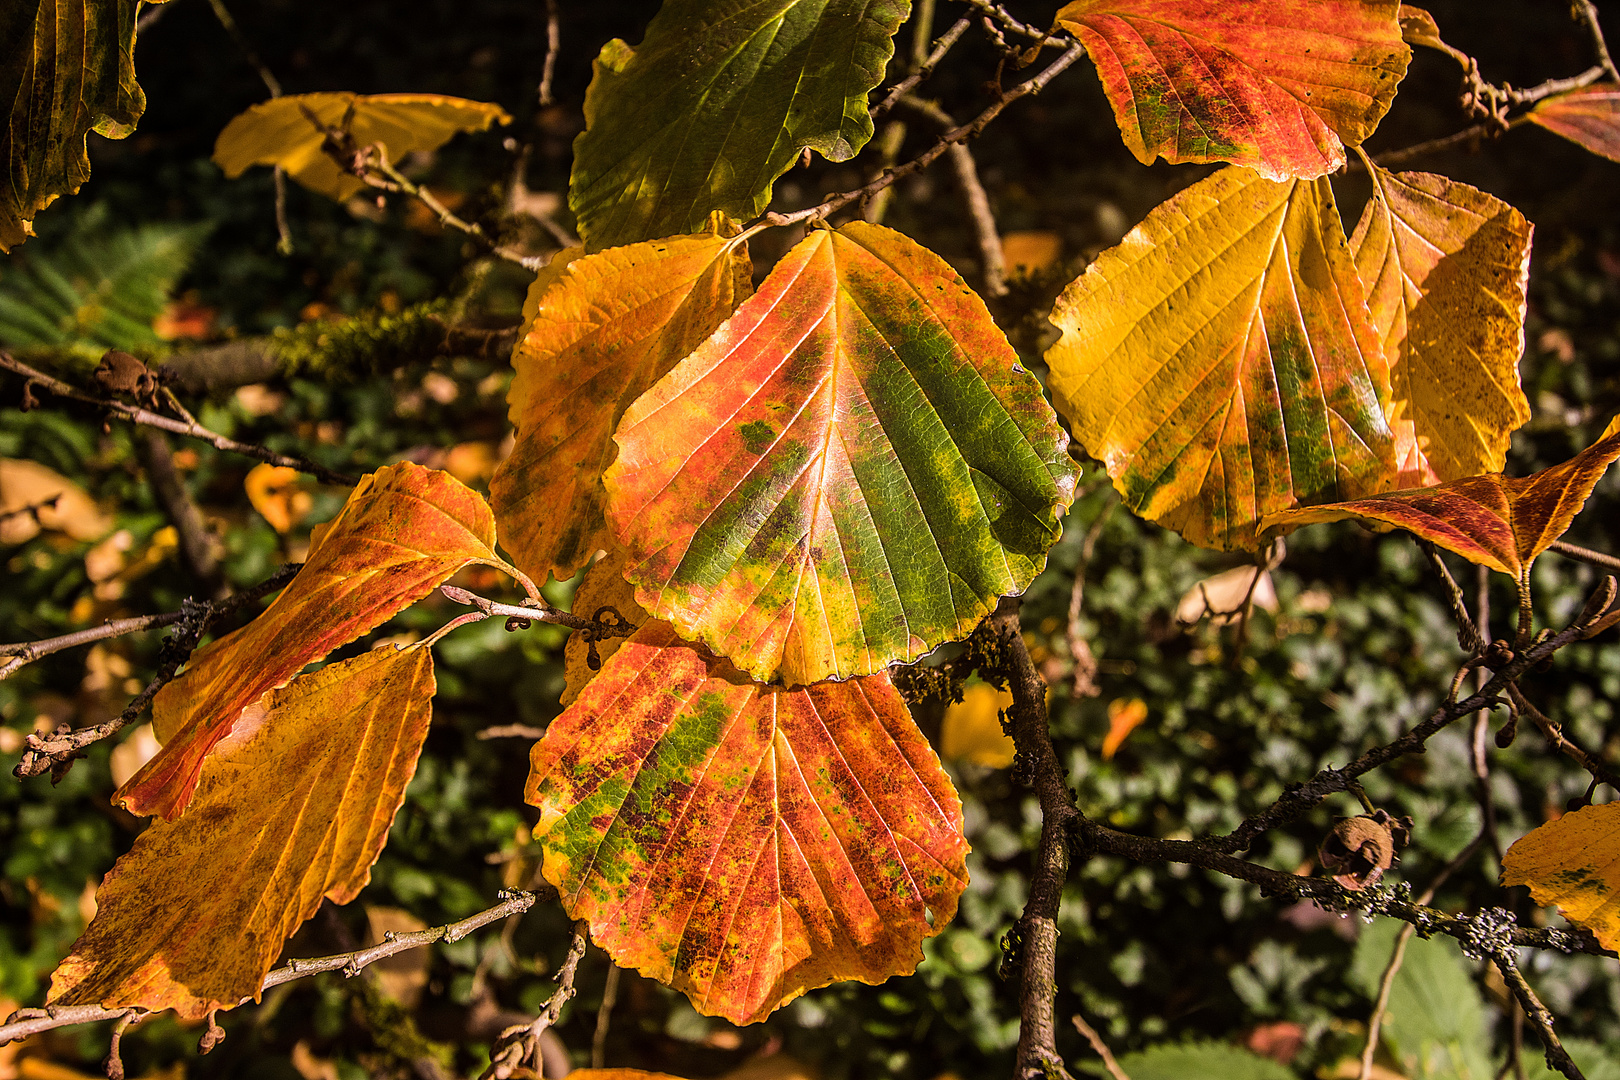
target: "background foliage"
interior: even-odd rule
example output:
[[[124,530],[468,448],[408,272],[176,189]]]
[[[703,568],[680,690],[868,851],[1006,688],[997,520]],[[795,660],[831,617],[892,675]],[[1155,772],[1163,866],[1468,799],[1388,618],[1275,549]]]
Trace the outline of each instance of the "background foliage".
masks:
[[[0,344],[66,348],[90,363],[110,344],[154,358],[187,341],[284,332],[301,369],[270,384],[212,398],[198,415],[207,426],[358,471],[407,456],[483,485],[505,429],[505,361],[417,358],[372,347],[377,319],[435,300],[496,326],[515,324],[527,281],[404,204],[337,203],[289,188],[295,253],[278,256],[268,171],[227,182],[207,158],[218,130],[264,90],[201,0],[173,0],[136,55],[150,109],[130,140],[90,140],[95,175],[82,194],[40,215],[37,237],[0,265]],[[1028,595],[1023,618],[1054,691],[1054,736],[1084,812],[1115,826],[1170,837],[1227,828],[1295,780],[1397,734],[1436,703],[1460,655],[1440,592],[1410,540],[1341,525],[1298,532],[1274,577],[1277,611],[1257,612],[1240,647],[1235,627],[1176,625],[1177,602],[1202,578],[1239,564],[1118,511],[1098,469],[1089,465],[1063,540]],[[1270,1050],[1281,1075],[1328,1075],[1357,1050],[1392,930],[1261,899],[1253,887],[1200,871],[1095,858],[1069,883],[1061,928],[1059,1016],[1082,1010],[1118,1053],[1193,1039]],[[1018,1029],[1013,986],[998,979],[999,939],[1019,912],[1040,815],[1006,768],[950,762],[966,806],[972,880],[955,926],[928,944],[916,977],[820,990],[746,1030],[697,1015],[677,994],[627,973],[613,1011],[606,1063],[716,1076],[764,1049],[782,1048],[826,1077],[1006,1074]],[[526,181],[534,192],[563,191],[591,56],[612,35],[636,40],[654,3],[564,4],[556,107],[538,108],[545,5],[511,2],[323,5],[276,0],[236,12],[247,36],[289,90],[432,91],[501,103],[514,126],[458,141],[411,168],[469,217],[494,214],[512,167],[504,136],[534,144]],[[323,910],[289,945],[289,956],[339,951],[365,940],[368,909],[401,908],[430,925],[468,915],[534,875],[521,796],[527,741],[477,737],[492,724],[542,725],[559,710],[562,631],[546,625],[508,636],[495,619],[443,642],[432,734],[387,848],[359,904]],[[189,1076],[421,1075],[428,1065],[465,1075],[500,1027],[544,1001],[568,934],[561,912],[542,902],[504,948],[495,932],[417,954],[429,967],[419,1004],[401,1005],[398,983],[328,976],[286,987],[224,1020],[230,1038],[204,1059],[173,1020],[149,1021],[125,1044],[132,1075],[180,1062]],[[1524,382],[1535,416],[1515,437],[1507,471],[1520,475],[1571,457],[1620,409],[1620,167],[1529,127],[1483,149],[1421,162],[1510,201],[1537,225]],[[9,640],[46,636],[119,614],[169,610],[207,585],[189,577],[144,475],[142,435],[58,411],[17,412],[14,397],[0,411],[0,457],[35,459],[84,486],[128,538],[119,552],[49,531],[1,550],[0,622]],[[1094,76],[1076,69],[996,125],[974,146],[1003,232],[1052,233],[1060,259],[1019,277],[994,312],[1032,368],[1055,333],[1043,320],[1058,286],[1197,170],[1140,166],[1122,146]],[[92,886],[133,839],[138,820],[110,807],[110,750],[101,744],[61,782],[0,783],[0,998],[33,1005],[90,911]],[[1411,1076],[1481,1076],[1510,1030],[1503,989],[1446,942],[1417,942],[1397,992],[1452,1008],[1395,1007],[1389,1038],[1403,1059],[1430,1042],[1447,1050],[1399,1064]],[[29,729],[107,719],[155,665],[159,633],[51,656],[0,684],[0,763],[10,768]],[[1416,822],[1399,877],[1420,886],[1478,830],[1462,726],[1368,780],[1373,801]],[[1445,33],[1496,78],[1523,85],[1587,62],[1558,0],[1430,4]],[[245,587],[301,553],[310,527],[341,505],[339,489],[311,486],[305,523],[282,535],[248,505],[245,462],[196,445],[179,449],[186,477],[226,545],[225,578]],[[1529,971],[1591,1077],[1620,1073],[1620,988],[1609,960],[1541,957]],[[1620,649],[1612,638],[1561,653],[1536,689],[1582,744],[1619,756]],[[1490,776],[1504,846],[1584,792],[1586,779],[1526,730]],[[975,276],[975,247],[943,167],[901,184],[886,219]],[[1455,67],[1421,51],[1372,152],[1456,130]],[[1098,698],[1066,692],[1068,606],[1084,542],[1094,528],[1082,626],[1099,661]],[[1536,593],[1552,622],[1569,618],[1596,582],[1592,569],[1551,556],[1536,564]],[[68,1029],[23,1052],[0,1048],[0,1077],[45,1060],[93,1071],[105,1043]],[[579,1063],[587,1060],[607,970],[599,953],[582,968],[581,995],[556,1031]],[[789,173],[778,191],[793,206],[865,180],[864,160]],[[1568,540],[1614,551],[1620,474],[1608,476]],[[1308,862],[1331,819],[1326,809],[1252,854],[1286,871]],[[945,104],[969,100],[996,60],[965,47],[929,85]],[[1501,903],[1488,853],[1447,883],[1439,905]],[[1112,703],[1141,698],[1148,716],[1109,761],[1100,753]],[[411,609],[375,635],[423,634],[450,615],[445,602]],[[1186,1074],[1161,1050],[1123,1062],[1136,1079]],[[1095,1059],[1071,1030],[1059,1047],[1079,1066]],[[757,264],[766,266],[790,237],[759,237]],[[1500,621],[1513,602],[1502,580],[1492,599]],[[920,716],[931,737],[942,729],[935,706]],[[1011,10],[1037,22],[1051,13],[1024,3]],[[1360,212],[1357,195],[1340,199],[1348,223]]]

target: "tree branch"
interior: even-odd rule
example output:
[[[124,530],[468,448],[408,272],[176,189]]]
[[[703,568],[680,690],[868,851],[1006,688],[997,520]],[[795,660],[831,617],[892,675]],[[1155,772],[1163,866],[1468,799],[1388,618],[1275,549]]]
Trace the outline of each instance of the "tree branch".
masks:
[[[1620,572],[1620,558],[1560,540],[1552,543],[1549,548],[1564,556],[1591,564],[1615,572]]]
[[[236,453],[276,465],[290,467],[315,476],[325,482],[350,486],[359,482],[357,477],[330,469],[304,458],[277,453],[259,445],[239,442],[205,428],[193,420],[179,420],[113,399],[90,394],[14,359],[9,353],[0,351],[0,369],[8,370],[25,378],[25,409],[31,400],[30,391],[37,386],[57,396],[94,405],[134,423],[202,440],[223,451]]]
[[[870,114],[874,121],[882,117],[903,97],[931,75],[936,66],[963,35],[973,20],[965,16],[952,25],[935,43],[933,49],[911,73],[892,88],[879,103],[871,108]]]
[[[531,909],[536,901],[535,892],[510,891],[501,893],[501,903],[460,921],[411,933],[387,933],[382,943],[365,949],[323,957],[292,960],[268,973],[261,985],[261,993],[281,984],[331,971],[342,971],[346,977],[352,977],[372,963],[409,950],[442,941],[452,943],[485,926]],[[43,1008],[17,1010],[0,1027],[0,1045],[57,1028],[131,1016],[143,1017],[148,1011],[137,1008],[109,1008],[100,1005],[48,1006]],[[253,998],[244,998],[241,1004],[250,1003]]]
[[[541,1033],[557,1022],[563,1008],[576,994],[574,981],[578,965],[587,948],[589,924],[582,920],[574,923],[574,933],[569,950],[555,978],[559,986],[532,1023],[512,1026],[503,1031],[492,1048],[490,1065],[480,1075],[480,1080],[504,1080],[517,1074],[529,1062],[539,1063]]]

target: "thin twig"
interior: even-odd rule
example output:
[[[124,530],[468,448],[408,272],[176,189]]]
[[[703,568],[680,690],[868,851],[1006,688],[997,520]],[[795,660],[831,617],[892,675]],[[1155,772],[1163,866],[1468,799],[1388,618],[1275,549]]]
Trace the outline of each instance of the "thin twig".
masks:
[[[970,149],[962,142],[950,144],[948,155],[953,173],[959,185],[979,247],[984,290],[987,295],[999,297],[1008,292],[1002,243],[988,197],[980,180],[975,160]],[[901,99],[902,104],[947,130],[957,127],[954,118],[936,103],[908,96]]]
[[[500,603],[454,586],[441,586],[440,593],[457,603],[475,607],[479,610],[471,616],[472,621],[493,617],[504,617],[510,620],[550,622],[594,634],[596,639],[628,636],[638,629],[613,608],[604,608],[603,613],[612,613],[613,621],[582,617],[553,607],[523,606]]]
[[[439,942],[452,943],[485,926],[533,907],[537,896],[531,892],[511,891],[501,893],[501,903],[460,921],[411,933],[385,935],[384,942],[368,948],[330,956],[293,960],[267,974],[259,989],[261,993],[282,984],[330,971],[341,971],[350,978],[372,963],[412,949]],[[100,1005],[48,1006],[37,1009],[23,1009],[13,1013],[0,1028],[0,1045],[58,1028],[124,1017],[148,1015],[147,1011],[136,1008],[109,1008]]]
[[[1599,64],[1611,81],[1620,82],[1620,72],[1612,58],[1599,22],[1599,15],[1596,4],[1591,0],[1574,0],[1573,5],[1576,17],[1586,25],[1593,42],[1594,48],[1599,60]]]
[[[1002,91],[996,100],[971,121],[943,134],[936,144],[906,163],[884,171],[880,176],[862,187],[832,196],[821,204],[789,213],[766,213],[744,236],[760,228],[784,226],[812,220],[821,220],[852,203],[869,198],[903,178],[921,171],[946,152],[951,145],[965,141],[977,135],[1011,103],[1023,97],[1037,93],[1084,54],[1083,45],[1075,42],[1038,74],[1010,89]]]
[[[544,737],[545,729],[529,725],[513,723],[515,724],[495,725],[481,729],[477,732],[475,737],[481,741],[485,741],[499,738],[522,738],[536,741]]]
[[[931,75],[941,60],[958,41],[973,22],[971,17],[963,17],[951,26],[935,43],[933,49],[913,69],[909,75],[898,83],[871,109],[870,113],[874,121],[882,116],[895,106],[898,101]]]
[[[543,108],[554,104],[552,88],[556,62],[560,51],[560,24],[557,0],[546,0],[547,22],[547,50],[544,60],[542,77],[538,90],[538,103]]]
[[[1102,1060],[1105,1069],[1113,1080],[1132,1080],[1121,1067],[1109,1048],[1099,1035],[1078,1013],[1071,1017],[1071,1022],[1087,1041]]]
[[[501,243],[490,235],[477,223],[464,220],[453,213],[425,188],[408,179],[393,166],[380,146],[372,146],[364,157],[364,163],[351,162],[351,172],[370,186],[386,191],[402,193],[418,200],[436,215],[441,225],[461,232],[482,242],[497,257],[536,272],[544,266],[547,260],[539,256],[526,255]],[[382,181],[370,174],[373,168],[388,178]]]
[[[0,367],[27,379],[26,389],[40,388],[58,396],[94,405],[136,424],[151,427],[201,440],[220,450],[239,454],[276,465],[290,467],[317,477],[324,482],[352,486],[358,482],[358,477],[336,471],[304,458],[277,453],[259,445],[240,442],[212,431],[193,421],[179,420],[119,401],[90,394],[14,359],[9,353],[0,351]]]
[[[1620,793],[1620,779],[1594,756],[1569,740],[1564,734],[1560,725],[1553,721],[1534,705],[1516,684],[1509,684],[1506,691],[1522,715],[1527,715],[1541,732],[1543,736],[1553,747],[1578,764],[1598,781],[1608,785]]]
[[[233,18],[221,0],[208,0],[216,17],[248,62],[255,70],[273,98],[282,96],[283,91],[279,81],[259,57],[252,45]]]
[[[1560,540],[1552,543],[1549,548],[1564,556],[1591,564],[1611,571],[1620,572],[1620,558]]]
[[[563,1008],[576,994],[574,983],[577,968],[584,955],[588,941],[589,924],[583,921],[574,923],[574,932],[568,952],[555,978],[559,985],[533,1022],[510,1027],[503,1031],[492,1048],[490,1065],[480,1074],[480,1080],[506,1080],[531,1062],[539,1063],[541,1034],[557,1022]]]
[[[600,1069],[605,1068],[606,1048],[612,1010],[615,1004],[622,970],[615,964],[610,964],[606,978],[602,999],[597,1014],[591,1054],[591,1068]]]
[[[1014,34],[1039,42],[1051,41],[1051,35],[1047,32],[1039,30],[1020,21],[1007,12],[1003,6],[990,0],[964,0],[967,5],[996,21]]]
[[[1534,1024],[1542,1041],[1547,1066],[1561,1073],[1569,1080],[1585,1080],[1584,1075],[1563,1046],[1554,1029],[1554,1021],[1550,1012],[1533,991],[1520,970],[1511,951],[1503,951],[1491,957],[1527,1018]]]
[[[158,430],[146,430],[144,459],[151,487],[178,536],[181,555],[196,580],[205,585],[212,599],[219,599],[226,595],[224,581],[220,571],[223,557],[223,545],[209,530],[200,509],[180,474],[166,434]]]
[[[1416,543],[1446,588],[1446,595],[1458,628],[1458,645],[1469,655],[1476,655],[1484,648],[1479,629],[1467,609],[1463,592],[1448,568],[1435,545],[1426,540],[1414,537]]]
[[[1016,600],[1004,600],[1000,609],[986,621],[1001,643],[1003,671],[1014,701],[1009,712],[1019,760],[1014,771],[1032,781],[1042,809],[1041,834],[1025,907],[1015,926],[1014,935],[1021,974],[1019,994],[1020,1031],[1016,1075],[1021,1080],[1059,1080],[1070,1076],[1057,1052],[1055,1022],[1057,921],[1069,865],[1069,824],[1078,816],[1051,743],[1045,699],[1046,687],[1030,657],[1022,636]]]
[[[118,716],[101,724],[74,731],[64,725],[48,737],[32,734],[25,737],[25,751],[12,773],[19,778],[29,778],[50,770],[55,781],[60,779],[85,747],[114,734],[135,719],[163,686],[170,682],[206,632],[216,621],[291,581],[303,564],[286,564],[266,581],[225,599],[201,603],[186,599],[180,611],[167,615],[119,621],[118,634],[177,624],[175,633],[165,641],[160,653],[160,667],[152,679]],[[117,635],[104,627],[21,646],[13,658],[28,656],[24,663],[52,652]],[[22,665],[6,662],[6,673]]]

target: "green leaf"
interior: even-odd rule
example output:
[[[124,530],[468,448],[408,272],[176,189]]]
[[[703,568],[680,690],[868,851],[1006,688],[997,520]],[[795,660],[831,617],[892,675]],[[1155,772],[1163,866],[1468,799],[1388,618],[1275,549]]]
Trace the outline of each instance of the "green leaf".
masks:
[[[1383,1023],[1384,1038],[1410,1080],[1491,1080],[1496,1071],[1490,1067],[1488,1052],[1490,1043],[1484,1002],[1455,943],[1450,938],[1414,939],[1408,942],[1402,966],[1395,977]],[[1350,979],[1370,998],[1376,1000],[1383,973],[1390,959],[1401,924],[1393,919],[1382,919],[1363,930],[1354,955]]]
[[[1133,1080],[1295,1080],[1295,1073],[1277,1062],[1236,1046],[1213,1042],[1156,1046],[1120,1057],[1119,1068]],[[1100,1064],[1094,1068],[1087,1062],[1087,1070],[1103,1075]]]
[[[641,605],[763,681],[778,676],[791,685],[871,673],[970,632],[1004,594],[1021,592],[1041,569],[1076,482],[1064,435],[1034,376],[1024,369],[982,302],[939,257],[893,230],[857,221],[837,231],[816,229],[776,265],[755,296],[626,412],[616,437],[620,456],[606,474],[609,525],[626,546]]]
[[[67,349],[93,362],[110,348],[149,353],[167,346],[151,328],[208,227],[150,224],[136,228],[112,227],[105,206],[96,205],[77,222],[71,234],[54,248],[31,247],[0,268],[0,345],[21,349],[36,348]]]
[[[107,138],[122,139],[131,133],[145,109],[145,96],[136,82],[133,61],[137,0],[41,0],[6,4],[0,22],[0,101],[10,102],[10,111],[0,132],[0,156],[6,172],[0,180],[0,253],[33,236],[32,218],[60,195],[76,193],[91,174],[85,136],[91,129]]]
[[[585,103],[587,130],[577,138],[569,201],[590,250],[699,230],[714,209],[740,219],[754,217],[768,204],[772,184],[808,146],[833,162],[851,159],[873,135],[865,97],[880,82],[893,50],[892,36],[909,12],[908,0],[668,0],[653,20],[639,49],[614,39],[601,50]]]

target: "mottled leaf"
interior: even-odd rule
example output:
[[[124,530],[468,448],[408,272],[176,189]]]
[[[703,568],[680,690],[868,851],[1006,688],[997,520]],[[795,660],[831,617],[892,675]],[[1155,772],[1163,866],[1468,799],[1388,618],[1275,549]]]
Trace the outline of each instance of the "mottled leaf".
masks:
[[[776,265],[759,290],[727,323],[629,409],[618,432],[619,458],[606,475],[609,523],[627,549],[641,605],[760,679],[799,684],[874,672],[970,632],[1004,594],[1021,592],[1041,569],[1073,492],[1074,472],[1063,436],[1035,378],[1023,369],[982,302],[940,258],[893,230],[856,221],[836,232],[817,228]]]
[[[919,942],[945,928],[967,879],[960,801],[886,675],[788,690],[753,684],[728,663],[681,641],[666,623],[650,623],[623,646],[533,749],[526,799],[542,813],[535,832],[544,849],[544,874],[558,889],[569,916],[590,920],[593,938],[620,964],[685,991],[699,1011],[741,1023],[756,1021],[807,990],[849,978],[873,984],[913,970],[922,957]]]
[[[76,193],[91,173],[85,138],[90,130],[110,139],[121,139],[132,133],[145,108],[145,95],[136,83],[133,59],[138,0],[37,0],[0,5],[0,98],[9,108],[0,131],[0,158],[6,171],[0,179],[0,252],[6,252],[33,234],[32,222],[37,213],[61,195]]]
[[[156,822],[139,836],[97,890],[97,915],[52,978],[52,1004],[173,1009],[188,1020],[259,997],[260,986],[288,936],[328,898],[346,904],[365,886],[411,777],[429,725],[434,680],[429,650],[384,647],[302,677],[259,698],[204,763],[191,811],[178,822]]]
[[[1620,950],[1620,854],[1620,803],[1588,806],[1540,826],[1515,842],[1503,856],[1502,885],[1526,885],[1538,904],[1557,907],[1566,918],[1590,930],[1606,949]]]
[[[1369,498],[1269,515],[1262,526],[1267,529],[1349,519],[1400,527],[1475,562],[1523,580],[1534,560],[1567,529],[1610,464],[1620,457],[1620,419],[1617,415],[1597,442],[1566,462],[1523,479],[1494,474],[1469,477],[1426,488],[1398,491]]]
[[[402,462],[364,477],[335,519],[315,529],[304,567],[270,607],[250,624],[198,650],[183,673],[161,690],[153,702],[153,725],[164,749],[113,796],[133,813],[177,818],[190,801],[205,757],[232,729],[242,712],[268,690],[284,684],[304,667],[388,620],[470,562],[506,567],[494,552],[494,519],[482,498],[447,474]]]
[[[1254,168],[1270,179],[1313,178],[1335,170],[1345,163],[1344,147],[1365,141],[1388,110],[1412,53],[1402,39],[1397,0],[1318,0],[1305,10],[1294,0],[1076,0],[1060,10],[1057,21],[1080,39],[1093,59],[1128,148],[1145,164],[1160,156],[1171,163],[1228,161]]]
[[[569,196],[582,236],[592,250],[700,229],[712,210],[721,210],[741,220],[765,209],[773,183],[808,146],[833,162],[850,159],[868,142],[873,130],[865,97],[880,83],[893,50],[892,36],[910,9],[906,0],[666,0],[636,50],[615,39],[602,49],[584,105],[587,128],[577,139]]]
[[[1532,227],[1515,208],[1465,184],[1427,173],[1391,173],[1371,165],[1374,193],[1350,241],[1390,369],[1392,394],[1388,417],[1395,440],[1399,487],[1414,487],[1502,469],[1512,431],[1530,419],[1529,403],[1519,385],[1518,360],[1522,353]]]
[[[1530,121],[1580,145],[1593,153],[1620,162],[1620,91],[1611,86],[1594,86],[1545,99],[1527,114]]]
[[[1299,504],[1340,499],[1380,489],[1393,469],[1393,440],[1383,414],[1390,390],[1388,373],[1327,180],[1273,183],[1246,169],[1228,168],[1208,177],[1160,205],[1116,247],[1105,252],[1060,296],[1051,319],[1064,333],[1047,355],[1054,398],[1089,454],[1103,461],[1128,507],[1203,546],[1222,549],[1255,548],[1260,517]]]
[[[717,220],[713,232],[621,247],[570,261],[538,298],[511,360],[516,372],[508,397],[516,439],[511,455],[498,468],[490,488],[501,537],[517,565],[539,582],[548,572],[565,581],[599,550],[613,545],[602,512],[607,498],[600,479],[617,452],[611,436],[627,406],[699,345],[728,317],[750,290],[751,270],[747,253],[721,232],[736,233]]]
[[[346,199],[367,187],[361,180],[345,171],[323,149],[323,126],[348,131],[358,149],[381,144],[394,163],[412,151],[435,151],[457,133],[484,131],[494,123],[507,124],[512,119],[499,105],[434,94],[393,94],[361,95],[350,92],[322,92],[278,97],[253,106],[230,121],[217,138],[213,159],[232,180],[254,165],[282,166],[296,182],[333,199]]]

